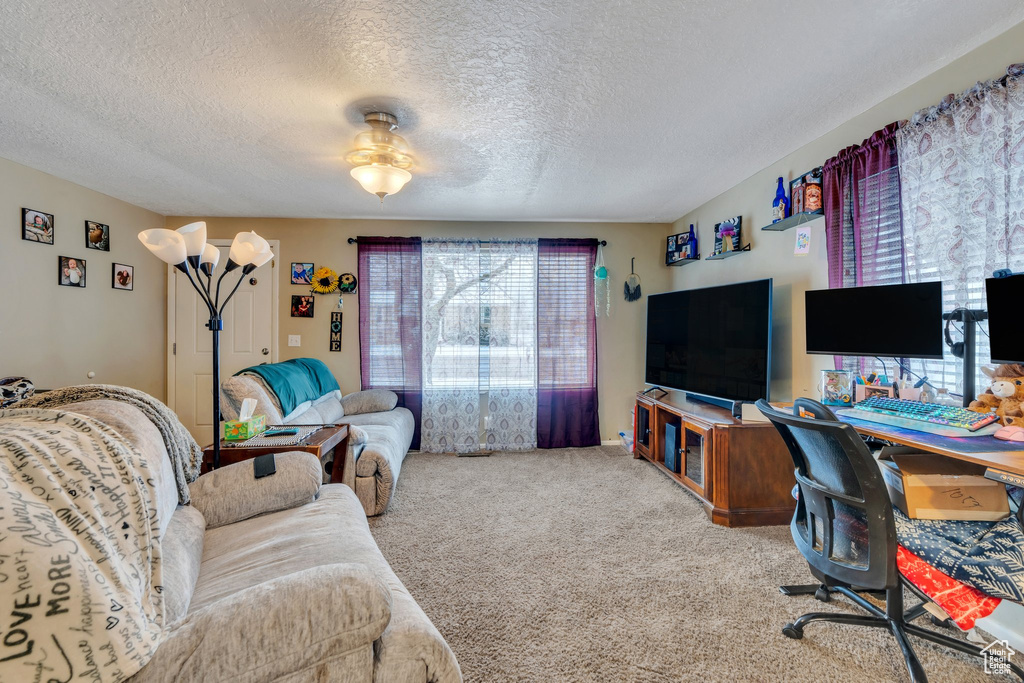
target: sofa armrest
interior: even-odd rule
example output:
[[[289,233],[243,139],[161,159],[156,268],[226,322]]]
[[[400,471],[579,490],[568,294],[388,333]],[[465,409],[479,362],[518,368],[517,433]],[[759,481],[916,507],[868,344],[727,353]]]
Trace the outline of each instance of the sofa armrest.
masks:
[[[384,580],[361,564],[333,564],[311,568],[276,578],[230,595],[190,614],[175,627],[134,681],[226,681],[275,680],[320,667],[342,654],[365,649],[366,676],[353,676],[352,680],[369,680],[372,669],[372,645],[383,633],[391,617],[392,595]]]
[[[387,412],[392,410],[397,406],[398,398],[394,392],[382,389],[370,389],[351,393],[343,397],[341,401],[345,415],[354,415],[378,412]]]
[[[235,463],[204,474],[189,486],[191,502],[203,515],[209,528],[214,528],[260,515],[295,507],[314,501],[319,492],[323,477],[319,460],[311,453],[294,451],[275,454],[276,473],[256,480],[251,460]]]

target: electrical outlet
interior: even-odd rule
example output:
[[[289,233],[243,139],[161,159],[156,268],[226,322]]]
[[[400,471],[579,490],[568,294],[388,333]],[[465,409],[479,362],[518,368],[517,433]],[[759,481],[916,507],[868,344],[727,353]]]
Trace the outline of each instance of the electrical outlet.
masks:
[[[288,347],[297,347],[301,346],[301,335],[288,335]]]

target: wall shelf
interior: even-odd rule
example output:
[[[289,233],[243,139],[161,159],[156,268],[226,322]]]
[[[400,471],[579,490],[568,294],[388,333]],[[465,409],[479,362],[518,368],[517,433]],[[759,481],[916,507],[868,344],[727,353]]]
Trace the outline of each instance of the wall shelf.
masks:
[[[817,220],[819,218],[823,217],[823,209],[817,209],[819,210],[802,212],[792,215],[778,222],[770,224],[761,228],[762,231],[782,231]]]
[[[707,256],[705,260],[721,260],[750,251],[751,249],[751,244],[748,244],[737,250],[732,250]]]
[[[687,258],[667,263],[666,265],[673,267],[680,267],[695,262],[702,260],[699,254],[695,257]]]

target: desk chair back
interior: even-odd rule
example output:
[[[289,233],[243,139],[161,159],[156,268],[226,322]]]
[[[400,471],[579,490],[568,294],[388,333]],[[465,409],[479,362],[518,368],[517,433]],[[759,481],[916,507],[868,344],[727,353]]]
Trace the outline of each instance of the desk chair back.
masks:
[[[792,456],[800,498],[790,527],[794,541],[817,577],[829,585],[855,586],[870,590],[886,590],[900,585],[896,557],[897,540],[892,506],[878,466],[862,439],[852,427],[839,421],[829,409],[816,401],[800,397],[795,401],[792,414],[776,410],[762,399],[756,405],[778,430]]]

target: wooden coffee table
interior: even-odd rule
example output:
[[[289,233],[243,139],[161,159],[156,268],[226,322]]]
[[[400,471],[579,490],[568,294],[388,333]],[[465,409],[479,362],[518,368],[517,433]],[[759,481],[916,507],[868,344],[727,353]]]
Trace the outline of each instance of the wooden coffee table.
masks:
[[[221,440],[220,463],[223,466],[252,459],[262,454],[301,451],[312,453],[319,459],[334,448],[335,456],[331,472],[331,483],[342,482],[348,434],[348,425],[326,425],[295,445],[247,447],[227,444],[231,442]],[[204,449],[201,474],[213,470],[213,444]]]

